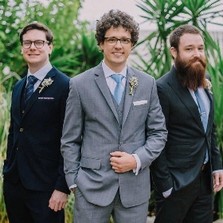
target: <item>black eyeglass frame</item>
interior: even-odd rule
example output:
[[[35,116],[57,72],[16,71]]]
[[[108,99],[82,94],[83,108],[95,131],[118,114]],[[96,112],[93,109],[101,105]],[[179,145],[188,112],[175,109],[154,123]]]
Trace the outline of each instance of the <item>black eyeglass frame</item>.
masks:
[[[110,37],[104,37],[104,39],[108,44],[112,45],[116,45],[118,41],[123,45],[127,45],[131,43],[132,43],[131,38],[127,38],[123,37],[124,38]]]
[[[22,41],[22,47],[25,49],[29,49],[32,45],[33,43],[34,45],[37,49],[39,49],[43,48],[45,44],[51,45],[50,44],[50,42],[49,41],[41,40],[37,40],[33,41],[29,40],[26,40]]]

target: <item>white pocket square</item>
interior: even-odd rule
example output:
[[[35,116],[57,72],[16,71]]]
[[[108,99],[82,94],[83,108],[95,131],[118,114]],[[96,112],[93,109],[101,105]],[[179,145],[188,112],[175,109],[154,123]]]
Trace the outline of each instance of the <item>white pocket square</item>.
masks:
[[[39,100],[54,100],[54,97],[38,97]]]
[[[147,104],[148,101],[146,100],[142,100],[138,101],[134,101],[133,103],[135,107],[136,106]]]

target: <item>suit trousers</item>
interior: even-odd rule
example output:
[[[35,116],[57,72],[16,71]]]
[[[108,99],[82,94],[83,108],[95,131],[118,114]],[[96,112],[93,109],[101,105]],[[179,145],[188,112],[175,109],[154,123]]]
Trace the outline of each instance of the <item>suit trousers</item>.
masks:
[[[197,222],[204,223],[213,223],[213,196],[210,184],[210,172],[208,168],[201,170],[200,174],[193,183],[182,189],[178,191],[173,191],[171,195],[167,198],[165,198],[159,193],[155,190],[156,204],[156,214],[155,223],[199,223]]]
[[[7,181],[4,181],[3,186],[3,190],[5,202],[9,220],[10,223],[64,223],[64,210],[55,212],[48,207],[49,203],[49,200],[51,196],[52,192],[33,191],[25,189],[19,180],[19,182],[15,184]]]
[[[121,202],[119,194],[119,190],[117,193],[113,202],[109,205],[104,207],[95,205],[91,203],[88,202],[78,188],[76,188],[75,195],[74,219],[74,223],[109,223],[110,216],[112,216],[114,222],[117,223],[146,223],[148,210],[148,202],[144,203],[140,205],[127,208],[124,207]]]

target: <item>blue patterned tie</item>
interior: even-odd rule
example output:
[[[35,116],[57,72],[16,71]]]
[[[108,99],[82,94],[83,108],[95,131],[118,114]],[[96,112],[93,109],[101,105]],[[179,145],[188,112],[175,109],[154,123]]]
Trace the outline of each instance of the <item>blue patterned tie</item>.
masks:
[[[31,75],[28,77],[28,81],[25,91],[25,96],[24,101],[26,106],[27,102],[31,96],[34,90],[34,86],[35,84],[38,80],[38,78],[34,77],[36,76]]]
[[[121,98],[122,100],[122,96],[124,89],[124,87],[122,85],[122,79],[125,77],[119,74],[114,74],[110,76],[113,78],[111,79],[114,79],[116,83],[116,86],[114,92],[114,97],[118,105],[119,103],[120,105]]]
[[[198,108],[200,115],[201,121],[203,125],[204,131],[206,132],[207,127],[208,119],[204,104],[199,92],[198,91],[197,89],[196,91],[194,91],[196,98],[198,106]],[[206,164],[207,163],[209,159],[208,154],[208,150],[206,149],[204,164]]]
[[[203,101],[201,98],[200,94],[197,89],[196,91],[194,91],[197,101],[198,105],[198,108],[200,115],[201,120],[205,131],[206,131],[208,119],[205,108]]]

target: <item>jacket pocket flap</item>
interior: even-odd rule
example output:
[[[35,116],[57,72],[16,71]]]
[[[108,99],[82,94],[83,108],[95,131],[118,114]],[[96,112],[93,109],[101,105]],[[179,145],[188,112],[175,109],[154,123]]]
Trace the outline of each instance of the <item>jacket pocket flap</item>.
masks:
[[[82,156],[80,166],[83,167],[93,169],[100,169],[101,163],[101,161],[96,159],[91,158],[87,158],[83,157]]]

